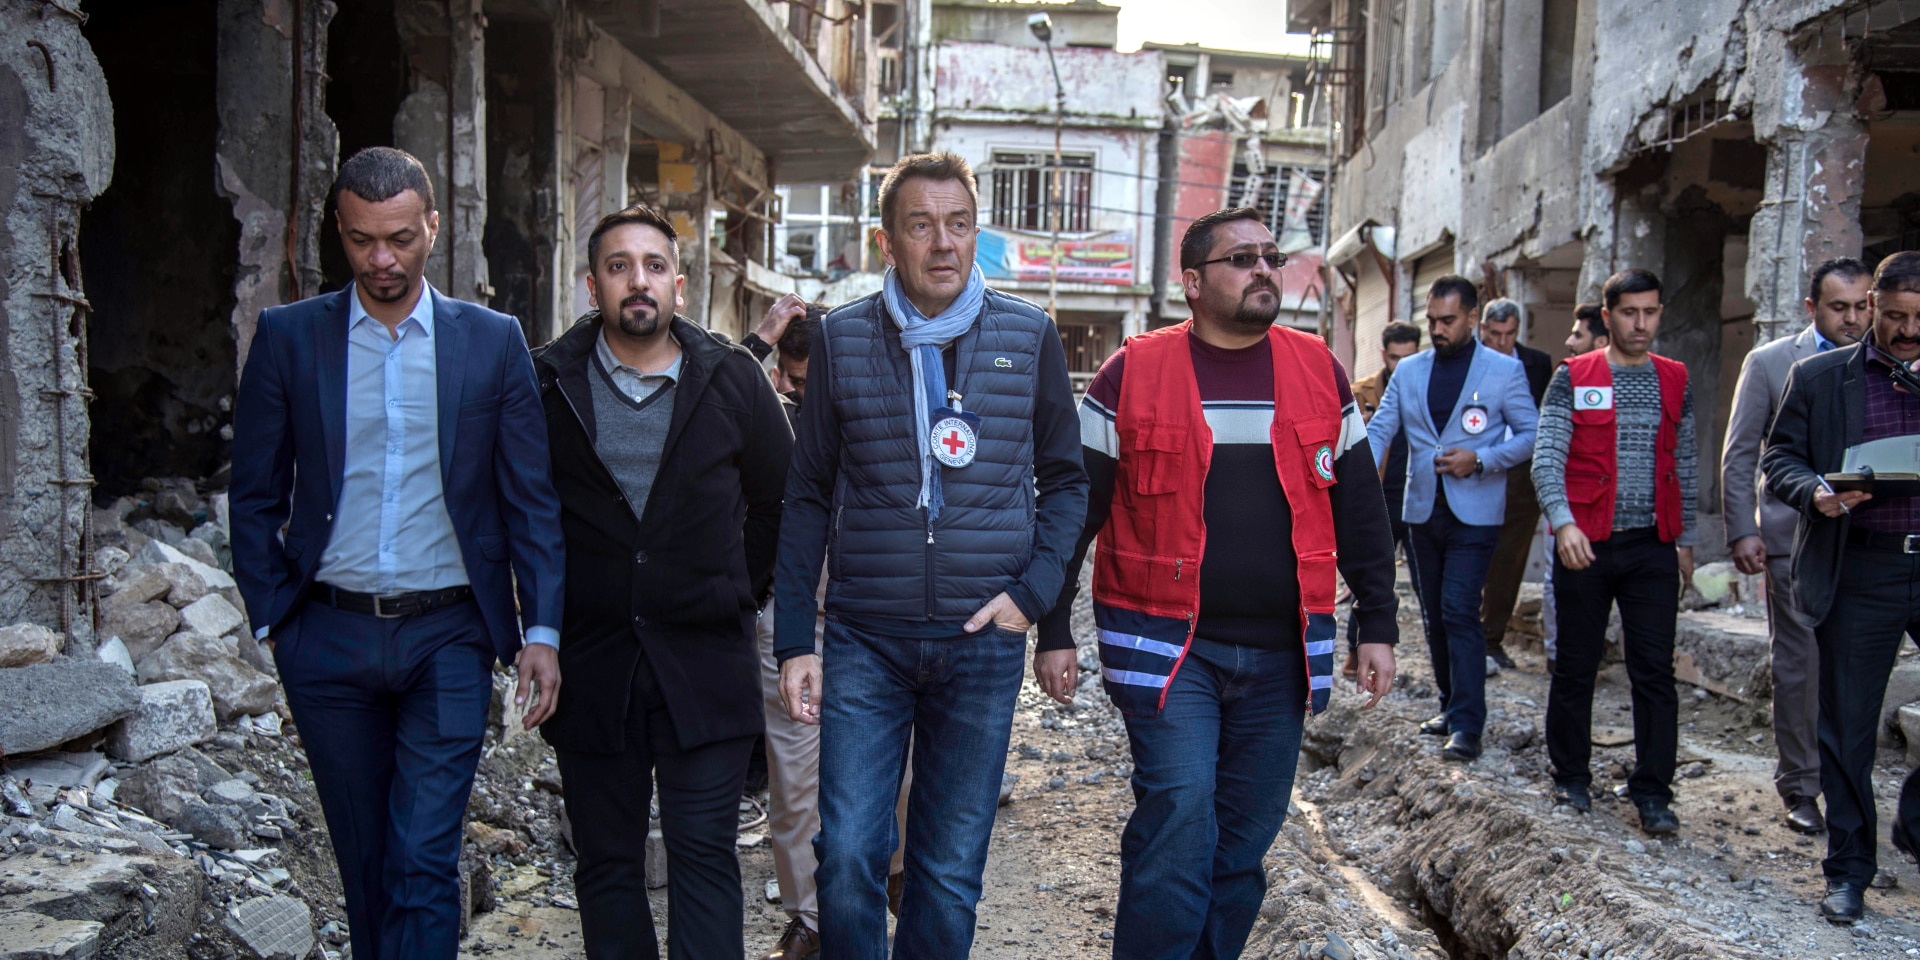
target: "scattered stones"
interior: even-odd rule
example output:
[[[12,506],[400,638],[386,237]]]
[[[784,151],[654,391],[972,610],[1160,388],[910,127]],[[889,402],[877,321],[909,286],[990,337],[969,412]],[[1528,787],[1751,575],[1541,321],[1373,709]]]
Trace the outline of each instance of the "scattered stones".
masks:
[[[508,829],[502,829],[477,821],[469,821],[466,828],[466,836],[481,852],[492,855],[502,854],[517,855],[525,852],[526,846],[515,831]]]
[[[214,637],[219,637],[241,629],[247,625],[243,614],[225,598],[216,594],[207,594],[180,610],[181,623],[184,629]]]
[[[130,676],[136,675],[137,671],[130,654],[123,641],[118,636],[109,636],[96,647],[96,658],[102,662],[112,664],[122,669]]]
[[[166,601],[177,608],[187,607],[209,595],[209,586],[191,565],[183,563],[162,563],[151,568],[163,576],[170,586],[165,597]]]
[[[136,594],[114,593],[101,602],[101,632],[120,637],[136,662],[157,647],[180,626],[181,616],[175,608],[160,600],[137,601]],[[164,585],[164,578],[154,577]]]
[[[292,897],[275,895],[244,901],[231,910],[223,924],[251,953],[256,960],[302,960],[314,950],[315,944],[311,911],[305,903]]]
[[[138,662],[138,676],[143,683],[182,680],[201,680],[209,686],[216,713],[222,719],[269,712],[280,693],[275,681],[241,660],[226,643],[213,634],[184,630],[172,636],[159,648]],[[208,596],[199,602],[225,605],[225,601],[217,596]]]
[[[251,824],[240,808],[228,805],[195,800],[185,804],[179,815],[173,819],[173,826],[178,830],[189,833],[215,847],[231,850],[247,848],[253,844]]]
[[[0,629],[0,668],[22,667],[52,661],[59,656],[64,645],[64,639],[61,634],[33,623],[21,623]]]
[[[138,688],[135,709],[109,731],[107,749],[112,756],[128,762],[137,762],[210,739],[218,732],[211,693],[207,684],[200,680],[184,679],[151,684]],[[122,681],[130,682],[117,668],[104,664],[94,664]]]
[[[65,660],[0,671],[0,753],[18,755],[49,749],[103,728],[132,713],[141,702],[132,678],[115,665],[94,661]]]

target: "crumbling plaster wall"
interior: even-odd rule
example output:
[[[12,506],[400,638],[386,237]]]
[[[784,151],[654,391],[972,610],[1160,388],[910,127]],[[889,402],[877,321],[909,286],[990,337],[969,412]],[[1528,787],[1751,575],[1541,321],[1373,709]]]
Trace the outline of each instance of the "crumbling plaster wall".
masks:
[[[88,420],[82,398],[68,393],[83,386],[84,312],[76,301],[85,297],[76,245],[82,208],[107,188],[114,165],[112,110],[102,69],[80,30],[79,16],[52,2],[0,1],[0,99],[0,252],[0,417],[0,622],[34,621],[67,627],[81,651],[91,647],[91,623],[84,604],[73,600],[85,586],[67,587],[42,579],[81,573],[80,532],[89,512],[89,491],[85,486],[59,482],[87,477]]]

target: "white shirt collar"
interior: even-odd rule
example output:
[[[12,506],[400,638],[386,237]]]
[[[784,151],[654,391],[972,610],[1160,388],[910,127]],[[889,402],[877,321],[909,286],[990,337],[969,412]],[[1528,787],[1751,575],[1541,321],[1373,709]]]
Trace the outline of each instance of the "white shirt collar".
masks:
[[[423,289],[412,310],[406,319],[401,322],[403,326],[408,320],[416,323],[425,335],[431,338],[433,331],[433,320],[434,312],[433,300],[436,294],[430,283],[423,282]],[[349,331],[364,321],[372,319],[365,309],[358,295],[357,283],[348,287],[349,305]]]

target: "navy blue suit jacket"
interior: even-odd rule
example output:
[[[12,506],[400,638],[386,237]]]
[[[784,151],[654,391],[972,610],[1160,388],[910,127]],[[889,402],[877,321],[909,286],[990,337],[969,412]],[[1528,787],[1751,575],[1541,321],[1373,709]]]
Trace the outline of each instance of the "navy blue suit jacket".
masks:
[[[439,449],[445,500],[471,585],[501,662],[512,663],[522,642],[520,624],[561,627],[563,550],[559,503],[551,480],[545,416],[523,332],[515,319],[487,308],[443,297],[435,297],[434,338],[438,385]],[[241,378],[235,410],[230,520],[235,577],[254,628],[284,624],[305,599],[331,535],[344,469],[349,289],[262,311]]]

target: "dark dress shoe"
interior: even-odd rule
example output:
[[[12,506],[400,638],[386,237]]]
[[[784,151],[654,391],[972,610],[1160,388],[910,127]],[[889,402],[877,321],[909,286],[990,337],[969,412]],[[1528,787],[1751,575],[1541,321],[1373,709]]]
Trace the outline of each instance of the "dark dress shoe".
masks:
[[[1643,832],[1651,836],[1669,835],[1678,831],[1680,822],[1667,803],[1655,800],[1636,803]]]
[[[1463,762],[1470,762],[1480,757],[1482,753],[1481,736],[1463,731],[1453,732],[1442,751],[1443,757],[1449,760]]]
[[[1421,723],[1418,728],[1420,733],[1426,735],[1444,737],[1448,735],[1447,718],[1443,712]]]
[[[1891,839],[1894,846],[1909,857],[1920,860],[1920,853],[1916,853],[1914,844],[1901,822],[1897,818],[1892,827]]]
[[[819,955],[820,950],[819,935],[806,925],[805,921],[796,917],[788,925],[773,950],[763,956],[761,960],[811,960]]]
[[[1822,834],[1826,828],[1824,818],[1814,797],[1796,795],[1788,798],[1786,802],[1788,808],[1785,820],[1790,829],[1803,834]],[[1896,846],[1899,827],[1896,822]]]
[[[1588,786],[1580,783],[1556,783],[1553,792],[1553,803],[1557,806],[1564,805],[1583,813],[1591,813],[1592,801]]]
[[[1829,881],[1827,892],[1819,906],[1819,914],[1831,923],[1838,925],[1850,925],[1863,918],[1864,913],[1863,890],[1861,885],[1843,881]]]
[[[1500,647],[1493,647],[1488,650],[1488,654],[1503,670],[1511,670],[1516,668],[1516,664],[1509,654]]]

